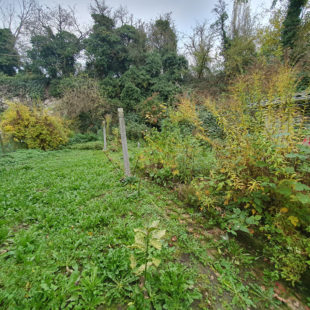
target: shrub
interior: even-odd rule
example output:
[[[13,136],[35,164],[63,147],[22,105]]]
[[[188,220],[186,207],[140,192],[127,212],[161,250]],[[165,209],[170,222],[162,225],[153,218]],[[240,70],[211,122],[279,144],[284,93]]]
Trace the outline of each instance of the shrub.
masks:
[[[204,146],[204,136],[202,135],[203,129],[197,113],[195,107],[190,107],[190,101],[182,98],[177,111],[170,111],[168,118],[163,121],[160,132],[154,128],[146,134],[145,138],[147,142],[147,147],[143,149],[143,153],[139,154],[138,167],[159,183],[167,185],[178,182],[185,183],[190,183],[194,176],[203,175],[208,173],[214,163],[213,156],[208,147]]]
[[[18,97],[22,99],[44,99],[45,90],[47,85],[47,80],[46,80],[40,76],[33,75],[20,73],[15,76],[8,76],[0,73],[0,91],[1,95],[7,98]]]
[[[104,145],[102,141],[90,141],[92,142],[80,143],[74,144],[68,147],[71,149],[78,150],[102,150],[104,146]]]
[[[310,222],[310,200],[309,196],[310,186],[309,178],[305,173],[309,168],[308,162],[310,151],[300,145],[304,138],[305,132],[305,119],[301,110],[292,104],[292,98],[296,85],[296,78],[294,70],[284,66],[280,66],[272,71],[259,67],[249,74],[239,78],[231,88],[231,95],[221,102],[213,102],[207,101],[206,106],[217,119],[226,137],[224,143],[212,142],[219,164],[204,181],[198,180],[195,185],[202,198],[202,203],[206,208],[222,206],[221,214],[229,231],[233,232],[233,226],[237,231],[242,226],[244,231],[252,232],[267,239],[272,246],[266,246],[264,250],[274,263],[281,276],[294,284],[306,269],[310,254],[308,233]],[[240,216],[232,222],[233,215],[236,214],[236,208],[242,209],[242,215],[248,218],[244,220],[245,226],[240,221]]]
[[[69,139],[68,144],[70,145],[74,144],[83,143],[94,141],[96,141],[98,140],[98,136],[96,134],[92,133],[87,133],[85,134],[80,133],[76,134],[72,137]]]
[[[9,107],[2,115],[0,126],[4,133],[4,137],[5,141],[11,140],[20,145],[30,148],[46,150],[55,149],[61,145],[65,144],[68,140],[69,131],[63,120],[55,116],[50,116],[45,110],[32,110],[26,106],[21,104],[9,103]]]
[[[167,107],[165,103],[164,103],[159,99],[158,94],[155,93],[150,97],[145,100],[139,105],[138,109],[141,115],[145,122],[153,126],[159,126],[161,120],[165,118],[166,116]]]
[[[310,254],[309,240],[310,226],[310,163],[310,147],[301,143],[309,136],[309,131],[304,124],[308,121],[300,107],[293,104],[292,97],[296,89],[297,81],[295,71],[283,64],[276,67],[258,67],[246,75],[241,76],[230,86],[230,93],[216,101],[206,100],[205,107],[219,126],[222,139],[218,139],[202,121],[194,102],[183,98],[177,105],[177,109],[170,112],[168,119],[164,121],[161,132],[154,130],[145,136],[148,144],[139,158],[138,165],[147,174],[162,184],[185,183],[186,186],[179,186],[179,196],[188,204],[199,208],[210,215],[215,216],[222,228],[235,235],[240,231],[244,231],[265,242],[263,253],[274,265],[278,275],[294,284],[300,280],[302,274],[309,268]],[[206,145],[212,146],[212,151]]]
[[[109,105],[105,99],[101,96],[99,82],[86,76],[83,77],[72,78],[66,82],[68,83],[63,83],[63,96],[60,102],[59,110],[70,119],[75,120],[81,132],[91,131],[95,132],[101,127],[101,123],[106,112],[110,111]]]
[[[143,138],[148,129],[148,128],[140,117],[135,113],[127,113],[126,116],[126,130],[127,138],[131,140],[138,140]]]

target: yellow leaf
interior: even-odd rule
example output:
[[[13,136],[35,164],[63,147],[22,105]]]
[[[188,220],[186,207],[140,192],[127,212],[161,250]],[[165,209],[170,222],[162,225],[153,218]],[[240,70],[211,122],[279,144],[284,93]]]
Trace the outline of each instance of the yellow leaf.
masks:
[[[167,230],[156,230],[158,231],[154,231],[152,234],[152,237],[158,240],[162,239],[165,235],[166,231]]]
[[[159,250],[161,250],[162,244],[160,241],[153,239],[150,240],[150,245],[151,245],[155,248]]]
[[[296,227],[297,226],[299,221],[298,218],[294,217],[295,216],[291,216],[287,219],[289,219],[292,224],[292,225]]]
[[[152,262],[155,267],[158,267],[161,261],[160,259],[152,258]]]
[[[280,212],[283,213],[287,213],[288,212],[288,208],[284,207],[280,209]]]
[[[135,269],[137,264],[135,259],[133,255],[131,255],[130,258],[130,267],[133,269]]]

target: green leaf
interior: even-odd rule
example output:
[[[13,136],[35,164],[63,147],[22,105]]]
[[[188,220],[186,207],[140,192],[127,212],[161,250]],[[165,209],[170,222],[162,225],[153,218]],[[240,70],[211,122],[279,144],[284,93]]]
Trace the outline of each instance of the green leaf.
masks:
[[[310,187],[302,183],[298,182],[296,182],[294,186],[295,190],[298,191],[309,191],[310,189]]]
[[[48,285],[45,283],[41,283],[41,288],[46,291],[50,290],[49,289]]]
[[[286,172],[290,174],[294,174],[295,173],[295,169],[292,167],[287,167],[285,168],[285,172]]]
[[[280,186],[276,188],[276,192],[280,193],[278,194],[282,194],[282,195],[287,197],[291,195],[292,193],[292,189],[290,187],[281,185]]]
[[[297,193],[294,199],[295,200],[299,201],[300,202],[305,205],[308,204],[310,204],[310,199],[309,195],[304,194],[300,193]]]
[[[246,218],[246,224],[250,225],[254,225],[258,224],[258,222],[261,218],[261,216],[257,215],[258,216],[253,216]]]

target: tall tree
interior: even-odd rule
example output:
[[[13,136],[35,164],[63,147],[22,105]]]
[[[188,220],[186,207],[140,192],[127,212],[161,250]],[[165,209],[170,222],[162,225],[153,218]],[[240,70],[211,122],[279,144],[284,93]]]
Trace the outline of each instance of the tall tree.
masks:
[[[303,7],[307,4],[308,0],[289,0],[289,2],[286,16],[283,25],[283,30],[281,40],[284,47],[294,48],[293,47],[298,33],[299,27],[301,23],[301,19],[300,17]]]
[[[175,28],[172,21],[170,13],[162,16],[150,25],[149,36],[149,42],[151,49],[152,49],[158,52],[162,55],[168,53],[177,51],[177,38]]]
[[[234,0],[232,16],[231,27],[231,39],[242,36],[246,36],[247,37],[252,35],[253,29],[253,22],[251,18],[249,1],[245,0]]]
[[[205,22],[201,24],[197,24],[193,31],[192,35],[189,36],[189,39],[185,46],[190,57],[192,62],[193,62],[192,69],[196,77],[199,79],[206,77],[207,73],[210,72],[210,67],[212,58],[211,55],[211,50],[213,46],[214,36],[215,36],[214,31],[209,28]]]
[[[49,27],[44,35],[36,35],[31,38],[32,48],[28,53],[28,55],[32,62],[31,68],[35,71],[40,71],[44,74],[46,73],[52,79],[69,75],[74,73],[76,58],[81,49],[80,43],[77,37],[72,33],[65,31],[61,31],[55,34],[53,32]]]
[[[14,38],[14,47],[16,43],[26,31],[33,19],[34,13],[38,6],[37,0],[19,0],[15,1],[7,0],[2,0],[0,3],[0,18],[2,22],[2,28],[9,28]]]
[[[91,14],[94,21],[94,26],[89,36],[85,42],[86,51],[88,59],[87,64],[88,69],[93,72],[99,77],[105,77],[110,74],[115,75],[113,74],[119,75],[126,71],[127,68],[126,63],[126,55],[122,54],[121,39],[115,32],[115,25],[114,20],[107,15],[103,14]]]
[[[224,52],[228,49],[230,44],[230,40],[227,31],[226,21],[228,20],[227,5],[224,0],[218,0],[218,1],[213,10],[214,14],[215,13],[217,20],[210,26],[218,32],[221,38],[223,52]]]
[[[2,72],[8,75],[15,75],[16,71],[17,66],[18,68],[19,62],[19,56],[14,46],[15,44],[15,38],[10,29],[0,29],[0,72]]]
[[[88,60],[87,65],[89,69],[94,71],[98,77],[105,77],[109,75],[113,75],[120,76],[129,69],[130,65],[140,65],[143,63],[146,50],[146,35],[143,29],[138,29],[131,25],[125,24],[119,27],[116,26],[116,22],[111,16],[110,11],[102,9],[103,14],[93,13],[92,16],[95,22],[90,35],[86,40],[85,43]]]

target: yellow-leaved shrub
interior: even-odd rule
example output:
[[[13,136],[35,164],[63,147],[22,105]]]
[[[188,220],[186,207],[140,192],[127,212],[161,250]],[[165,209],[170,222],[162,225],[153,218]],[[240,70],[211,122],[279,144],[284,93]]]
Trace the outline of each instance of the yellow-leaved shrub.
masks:
[[[50,115],[45,110],[39,109],[30,109],[29,107],[19,103],[8,103],[9,107],[1,116],[0,127],[3,133],[5,142],[13,141],[28,148],[35,149],[50,150],[55,149],[61,145],[65,144],[68,140],[69,130],[64,120],[59,117]]]

